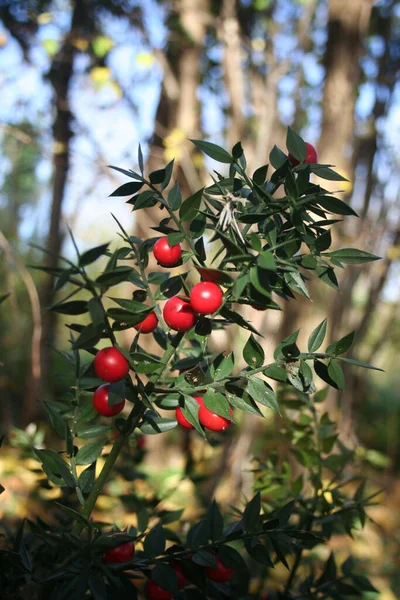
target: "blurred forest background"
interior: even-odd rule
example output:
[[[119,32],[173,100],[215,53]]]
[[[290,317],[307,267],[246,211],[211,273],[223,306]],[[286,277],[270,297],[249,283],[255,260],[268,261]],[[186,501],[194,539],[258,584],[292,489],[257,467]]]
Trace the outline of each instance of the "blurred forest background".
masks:
[[[356,341],[351,355],[385,369],[385,374],[348,369],[346,391],[330,400],[331,410],[339,414],[341,437],[371,464],[371,477],[388,492],[375,518],[378,524],[361,552],[375,553],[387,599],[400,597],[399,555],[400,523],[395,511],[400,497],[400,375],[396,359],[400,348],[400,200],[400,4],[394,0],[79,0],[0,1],[0,295],[10,294],[0,310],[0,396],[1,433],[11,432],[13,427],[26,428],[26,436],[40,436],[40,430],[29,424],[43,418],[38,400],[64,393],[67,383],[60,356],[53,348],[68,350],[68,330],[62,317],[44,309],[53,303],[53,284],[50,277],[28,266],[46,262],[50,272],[57,266],[57,254],[73,252],[66,225],[72,229],[81,249],[117,238],[111,211],[132,231],[145,238],[160,215],[135,213],[120,199],[107,197],[124,180],[107,165],[136,168],[137,145],[141,144],[151,171],[175,157],[175,175],[188,194],[210,180],[207,172],[215,167],[197,152],[187,138],[209,139],[228,148],[241,139],[252,169],[266,163],[274,143],[283,149],[287,124],[318,148],[319,162],[333,164],[352,183],[331,187],[359,213],[359,219],[349,218],[336,235],[335,247],[356,246],[383,257],[381,261],[347,269],[340,281],[340,293],[320,284],[314,291],[312,304],[300,299],[285,306],[280,314],[257,314],[269,350],[300,326],[304,337],[327,315],[331,340],[356,329]],[[253,420],[238,435],[234,464],[244,469],[252,437]],[[231,345],[233,340],[216,340],[222,349]],[[50,252],[46,260],[36,244]]]

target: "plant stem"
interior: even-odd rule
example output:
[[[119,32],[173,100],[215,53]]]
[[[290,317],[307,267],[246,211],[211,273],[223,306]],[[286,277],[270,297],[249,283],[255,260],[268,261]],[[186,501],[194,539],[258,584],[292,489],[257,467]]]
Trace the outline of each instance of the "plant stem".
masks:
[[[110,453],[107,458],[99,475],[93,486],[91,491],[85,502],[82,512],[82,516],[88,520],[95,506],[97,500],[109,476],[122,448],[128,437],[137,426],[147,407],[141,402],[139,402],[134,405],[121,430],[119,436],[116,440]],[[167,366],[170,359],[174,354],[180,343],[185,333],[176,333],[162,359],[163,368],[161,372],[154,375],[150,378],[150,381],[160,378]],[[73,532],[79,535],[84,526],[81,522],[76,522]]]

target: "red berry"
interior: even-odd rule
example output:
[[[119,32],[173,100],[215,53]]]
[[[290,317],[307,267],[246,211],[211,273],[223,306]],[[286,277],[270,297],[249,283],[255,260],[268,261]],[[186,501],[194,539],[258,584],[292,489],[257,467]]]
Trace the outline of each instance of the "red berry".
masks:
[[[176,411],[176,418],[179,424],[183,427],[187,429],[194,429],[194,427],[186,418],[183,414],[181,408],[177,406]],[[204,402],[202,397],[195,397],[194,398],[198,403],[201,407],[202,406]]]
[[[193,287],[190,293],[190,304],[195,312],[204,315],[211,314],[215,312],[221,307],[223,299],[223,294],[221,288],[216,284],[212,282],[200,282]]]
[[[217,567],[215,568],[205,568],[205,572],[208,578],[215,582],[224,582],[228,581],[233,578],[234,573],[234,569],[229,568],[224,565],[217,555],[216,557]]]
[[[183,332],[188,331],[195,325],[197,318],[190,303],[176,296],[169,299],[164,306],[163,313],[164,320],[170,328],[176,331]]]
[[[158,324],[158,319],[155,313],[153,312],[152,312],[142,321],[134,326],[134,328],[144,334],[149,333],[150,333],[155,330]]]
[[[209,410],[204,404],[200,406],[198,417],[200,422],[204,427],[213,431],[223,431],[228,428],[231,424],[230,420],[215,413]],[[230,407],[230,409],[231,416],[234,413]]]
[[[92,399],[93,405],[97,413],[103,416],[109,417],[115,415],[119,413],[123,410],[125,404],[125,400],[111,406],[108,403],[108,394],[109,384],[104,384],[95,391]]]
[[[146,441],[145,436],[141,436],[136,439],[136,444],[138,449],[142,449],[145,447],[146,443]]]
[[[178,589],[184,588],[187,583],[187,580],[185,576],[179,563],[177,561],[176,563],[172,563],[171,566],[174,570],[177,576],[178,582]]]
[[[130,561],[133,557],[135,553],[135,547],[133,542],[128,542],[109,550],[105,553],[103,557],[103,561],[105,564],[124,563]]]
[[[108,382],[115,382],[125,378],[129,371],[129,363],[118,349],[114,347],[108,347],[99,351],[94,358],[94,368],[97,376],[101,379]]]
[[[318,161],[318,156],[316,150],[313,145],[307,142],[306,141],[307,152],[306,156],[303,162],[308,163],[317,163]],[[301,163],[290,153],[288,154],[289,158],[293,166],[296,166]]]
[[[262,306],[256,305],[251,305],[252,308],[258,311],[263,311],[267,310],[267,308]]]
[[[172,600],[174,596],[169,592],[151,580],[148,580],[146,586],[146,593],[149,600]]]
[[[167,267],[171,267],[175,266],[179,263],[181,258],[182,252],[181,246],[177,244],[171,247],[166,236],[162,238],[158,239],[153,248],[153,253],[156,259],[161,266]]]

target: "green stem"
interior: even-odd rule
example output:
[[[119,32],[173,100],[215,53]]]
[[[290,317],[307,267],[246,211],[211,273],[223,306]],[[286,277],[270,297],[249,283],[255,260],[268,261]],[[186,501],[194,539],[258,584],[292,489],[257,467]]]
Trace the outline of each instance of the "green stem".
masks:
[[[317,412],[312,402],[310,401],[309,407],[313,417],[314,431],[316,439],[316,444],[318,455],[318,460],[317,473],[319,485],[314,484],[314,495],[310,512],[306,518],[304,529],[308,532],[311,530],[315,519],[315,512],[318,504],[319,492],[321,488],[322,469],[321,448],[318,433],[318,426],[319,428]],[[303,548],[299,548],[297,552],[293,567],[286,584],[284,595],[290,597],[290,592],[296,575],[302,559]]]
[[[116,440],[110,453],[107,458],[99,475],[93,486],[91,491],[85,502],[82,512],[82,516],[88,521],[98,498],[109,476],[122,448],[128,437],[137,426],[145,411],[146,407],[141,401],[134,405],[121,430],[119,436]],[[170,359],[174,354],[180,343],[185,333],[178,333],[174,337],[169,346],[162,359],[163,368],[161,372],[154,375],[149,379],[151,381],[159,378],[167,367]],[[83,528],[83,524],[77,521],[72,531],[79,535]]]

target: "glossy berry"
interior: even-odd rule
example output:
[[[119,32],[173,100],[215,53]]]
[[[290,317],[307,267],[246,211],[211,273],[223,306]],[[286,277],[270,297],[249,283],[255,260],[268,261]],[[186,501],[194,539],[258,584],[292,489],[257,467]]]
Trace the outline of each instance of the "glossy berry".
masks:
[[[229,568],[224,565],[217,555],[216,557],[217,567],[215,568],[205,568],[205,572],[207,576],[211,581],[218,582],[224,582],[228,581],[233,578],[234,573],[234,569]]]
[[[204,404],[200,406],[198,417],[200,422],[204,427],[213,431],[223,431],[228,428],[231,424],[230,420],[215,413],[209,410]],[[230,407],[230,409],[231,416],[234,413]]]
[[[197,320],[196,315],[190,303],[176,296],[169,299],[164,306],[163,313],[164,320],[170,328],[176,331],[183,332],[189,331],[195,324]]]
[[[306,156],[303,162],[308,163],[317,163],[318,161],[318,156],[316,150],[313,145],[307,142],[306,141],[307,152]],[[293,166],[296,166],[300,164],[298,160],[291,154],[289,152],[289,158]]]
[[[204,315],[211,314],[215,312],[221,307],[223,299],[223,294],[221,288],[216,284],[212,282],[200,282],[193,287],[190,293],[190,304],[195,312]]]
[[[146,587],[146,595],[149,600],[172,600],[175,596],[151,580],[148,580]]]
[[[183,427],[187,429],[194,429],[194,427],[186,418],[183,414],[181,408],[177,406],[175,413],[177,422]],[[194,398],[198,403],[201,407],[202,406],[204,402],[202,397],[195,397]]]
[[[181,257],[182,253],[181,246],[178,244],[171,246],[169,245],[167,237],[163,237],[158,240],[154,245],[153,249],[153,253],[156,259],[161,266],[168,267],[173,267],[179,264]]]
[[[123,409],[125,404],[125,400],[111,406],[108,405],[108,396],[109,384],[105,384],[96,389],[92,399],[93,405],[97,413],[103,416],[110,417],[120,413]]]
[[[94,358],[94,367],[97,377],[108,382],[115,382],[125,378],[129,371],[129,363],[118,349],[114,347],[108,347],[99,351]]]
[[[109,550],[104,554],[103,558],[103,562],[106,564],[124,563],[130,561],[133,557],[135,553],[135,547],[133,542],[128,542]]]
[[[142,321],[134,326],[134,328],[144,334],[153,332],[156,328],[158,324],[158,319],[155,313],[153,312],[152,312]]]

